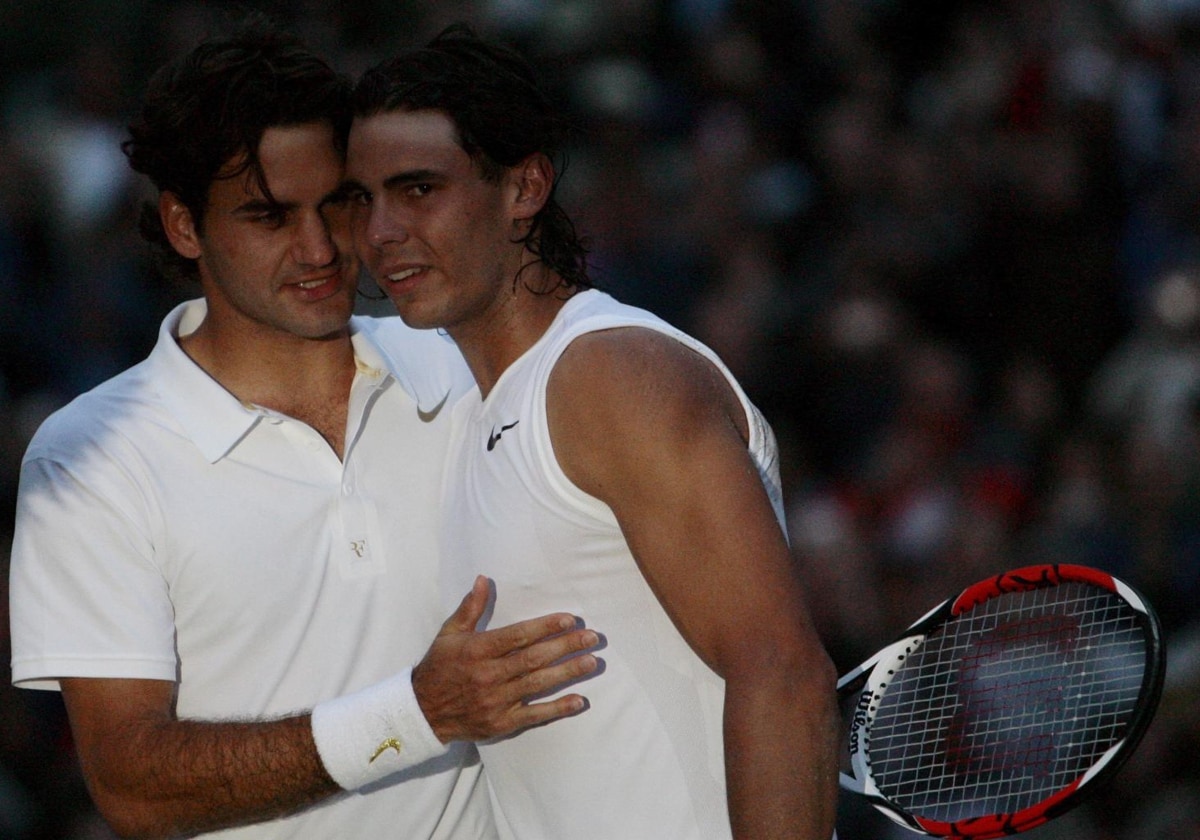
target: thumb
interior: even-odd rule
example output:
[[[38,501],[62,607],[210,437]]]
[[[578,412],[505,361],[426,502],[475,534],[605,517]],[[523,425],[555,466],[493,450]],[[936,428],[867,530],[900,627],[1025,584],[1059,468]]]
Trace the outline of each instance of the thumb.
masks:
[[[442,633],[453,632],[471,633],[475,631],[488,606],[491,596],[491,581],[482,574],[475,578],[472,588],[462,600],[453,614],[447,618],[442,627]]]

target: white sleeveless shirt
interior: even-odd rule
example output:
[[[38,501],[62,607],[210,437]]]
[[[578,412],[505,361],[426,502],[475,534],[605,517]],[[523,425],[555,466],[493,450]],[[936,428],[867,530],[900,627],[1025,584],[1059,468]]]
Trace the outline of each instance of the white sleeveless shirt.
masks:
[[[706,357],[726,376],[744,407],[750,428],[750,449],[782,523],[782,508],[775,440],[769,426],[711,350],[647,312],[621,304],[595,289],[577,294],[562,309],[544,336],[503,374],[485,401],[476,389],[456,404],[441,525],[444,554],[443,589],[447,609],[453,608],[479,572],[495,580],[497,595],[491,628],[554,611],[572,611],[605,636],[604,672],[575,688],[589,698],[591,708],[576,717],[479,746],[502,835],[514,838],[570,838],[574,840],[675,840],[729,838],[722,741],[724,682],[696,656],[671,622],[640,573],[610,508],[568,481],[554,455],[547,424],[546,387],[552,369],[567,346],[583,333],[631,325],[666,333]]]

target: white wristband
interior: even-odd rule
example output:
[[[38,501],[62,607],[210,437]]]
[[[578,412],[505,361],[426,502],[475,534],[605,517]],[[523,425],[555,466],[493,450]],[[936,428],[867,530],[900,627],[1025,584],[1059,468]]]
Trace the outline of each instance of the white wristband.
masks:
[[[423,715],[413,692],[410,667],[393,677],[354,693],[316,704],[311,713],[312,732],[319,755],[330,777],[346,790],[356,790],[389,775],[445,753],[448,748],[440,742]]]

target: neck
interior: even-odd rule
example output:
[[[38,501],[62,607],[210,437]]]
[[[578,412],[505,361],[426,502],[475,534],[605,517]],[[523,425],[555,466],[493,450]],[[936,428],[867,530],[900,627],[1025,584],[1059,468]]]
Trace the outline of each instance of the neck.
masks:
[[[487,318],[459,325],[449,331],[463,355],[481,392],[485,398],[505,371],[543,336],[567,300],[562,291],[536,295],[518,282],[516,292],[510,297],[500,301]]]
[[[194,362],[244,404],[251,404],[287,415],[308,425],[323,437],[339,458],[343,456],[350,391],[356,369],[348,331],[316,340],[278,334],[273,337],[228,339],[213,328],[206,329],[207,320],[193,333],[180,339],[180,345]]]
[[[196,331],[180,339],[180,345],[193,361],[241,401],[285,412],[287,404],[308,395],[326,394],[341,389],[332,383],[339,383],[354,372],[353,352],[348,332],[321,339],[306,339],[283,334],[261,337],[233,337],[222,334],[206,320]]]

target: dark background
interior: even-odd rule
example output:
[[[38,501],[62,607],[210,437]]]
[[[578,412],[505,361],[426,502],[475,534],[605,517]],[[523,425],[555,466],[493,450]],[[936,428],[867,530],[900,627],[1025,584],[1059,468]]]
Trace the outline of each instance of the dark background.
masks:
[[[959,586],[1027,562],[1082,562],[1122,575],[1157,604],[1169,635],[1171,664],[1163,707],[1143,747],[1108,790],[1108,797],[1030,835],[1045,840],[1152,840],[1200,837],[1197,714],[1200,563],[1200,3],[1187,0],[503,0],[435,3],[302,1],[241,4],[272,13],[351,75],[461,18],[526,50],[579,127],[561,194],[591,244],[592,271],[599,285],[680,325],[718,350],[771,420],[783,446],[791,538],[823,635],[843,671]],[[146,355],[165,310],[198,290],[170,286],[153,276],[132,222],[147,186],[131,176],[117,148],[150,71],[217,26],[232,4],[150,0],[0,1],[0,483],[0,559],[6,559],[20,455],[47,412]],[[0,837],[24,840],[107,838],[83,792],[57,695],[0,687]],[[843,796],[842,840],[908,837]]]

